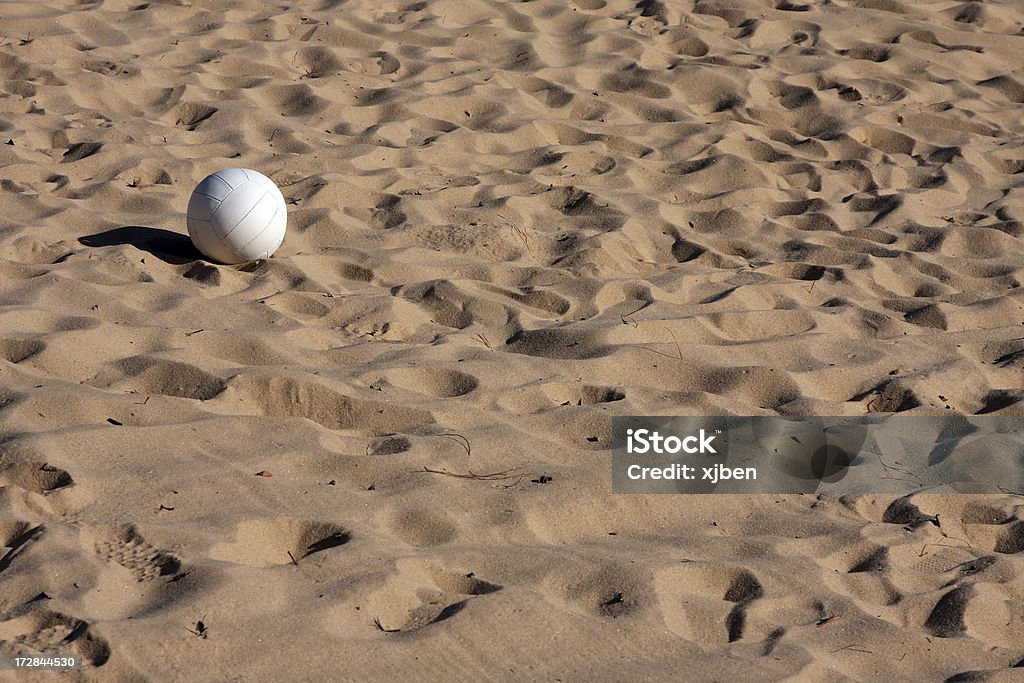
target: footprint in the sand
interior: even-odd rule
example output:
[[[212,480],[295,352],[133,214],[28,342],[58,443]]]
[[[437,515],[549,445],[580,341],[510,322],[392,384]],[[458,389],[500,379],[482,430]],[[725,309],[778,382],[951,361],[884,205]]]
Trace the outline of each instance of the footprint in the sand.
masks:
[[[234,412],[240,411],[271,416],[306,418],[328,429],[339,430],[357,430],[377,435],[403,432],[434,423],[433,415],[427,410],[405,407],[385,402],[353,398],[342,394],[317,381],[283,375],[264,375],[248,373],[236,375],[227,382],[227,388],[209,404],[212,408],[222,405]]]
[[[423,246],[439,251],[500,261],[514,261],[522,256],[524,244],[507,225],[472,222],[455,224],[429,224],[413,228],[409,233]]]
[[[494,328],[505,328],[515,316],[515,312],[507,306],[466,290],[448,280],[436,280],[405,285],[396,288],[393,293],[430,311],[433,320],[439,324],[456,329],[464,329],[475,323]]]
[[[388,513],[383,526],[404,542],[410,545],[418,547],[427,547],[443,545],[451,541],[457,537],[459,530],[457,526],[450,521],[450,517],[426,508],[416,507],[403,507]]]
[[[578,449],[591,450],[603,450],[612,448],[612,414],[602,409],[606,401],[594,405],[560,406],[556,409],[536,412],[530,415],[527,423],[530,429],[556,435],[558,439]]]
[[[552,291],[545,289],[523,288],[517,291],[485,283],[478,285],[483,289],[496,293],[536,309],[561,316],[567,313],[572,304],[568,299]]]
[[[374,279],[374,271],[362,265],[352,263],[332,261],[331,266],[337,270],[339,276],[347,280],[351,280],[359,282],[372,282]]]
[[[786,109],[796,109],[808,106],[818,105],[820,102],[819,98],[811,88],[804,86],[791,85],[781,81],[768,84],[768,90],[770,94],[778,100],[780,105]]]
[[[662,172],[671,176],[685,177],[688,187],[695,191],[710,194],[762,187],[766,182],[766,178],[759,166],[733,154],[715,154],[705,157],[675,162],[665,167]],[[713,220],[720,220],[736,212],[727,208],[721,212],[712,212],[721,216],[707,217]],[[695,226],[699,232],[710,232],[713,228]],[[696,215],[693,223],[698,223]],[[729,221],[723,228],[734,221]]]
[[[567,218],[561,220],[566,227],[584,229],[588,231],[605,232],[621,228],[626,220],[625,214],[611,206],[609,202],[589,192],[573,186],[565,186],[552,189],[549,201],[550,206]]]
[[[647,607],[651,593],[651,577],[642,571],[619,563],[594,563],[587,560],[567,563],[549,572],[542,582],[542,589],[551,595],[556,604],[560,604],[568,610],[602,618],[621,618],[638,613]]]
[[[83,530],[83,538],[91,547],[95,554],[105,561],[115,563],[127,569],[141,582],[179,574],[182,565],[178,558],[147,543],[134,526],[129,524],[92,527]]]
[[[176,106],[171,110],[166,118],[174,123],[173,125],[184,127],[187,131],[194,131],[218,112],[217,108],[211,105],[197,102],[182,102]]]
[[[1015,507],[980,501],[967,501],[951,507],[947,513],[931,515],[923,512],[915,501],[914,495],[896,499],[884,510],[881,522],[901,524],[911,529],[931,525],[941,530],[940,517],[952,516],[957,518],[966,536],[962,542],[974,551],[998,553],[1004,555],[1013,555],[1024,552],[1024,519],[1020,518],[1021,510]]]
[[[22,280],[35,278],[49,273],[50,269],[41,266],[45,264],[50,264],[61,255],[67,253],[67,249],[50,244],[45,244],[24,237],[20,237],[7,244],[0,254],[5,259],[11,260],[0,264],[0,275],[9,280]]]
[[[760,272],[788,279],[807,281],[813,282],[822,279],[827,273],[832,274],[838,271],[826,268],[822,266],[804,263],[790,263],[776,263],[759,269]]]
[[[888,567],[888,556],[887,549],[883,546],[878,546],[874,544],[868,544],[863,547],[859,548],[852,552],[843,551],[844,565],[840,570],[850,574],[883,571]]]
[[[555,109],[565,107],[573,101],[574,95],[558,84],[535,76],[521,76],[514,74],[502,74],[513,86],[536,99],[547,107]]]
[[[451,398],[465,395],[475,390],[479,384],[478,379],[473,375],[453,369],[430,367],[405,367],[384,371],[384,377],[393,385],[416,392],[430,395],[440,398]]]
[[[666,99],[670,97],[672,92],[668,87],[659,83],[655,80],[657,72],[644,69],[638,65],[633,64],[620,71],[603,77],[601,83],[602,89],[620,93],[635,93],[645,98],[658,99]]]
[[[38,513],[62,517],[76,512],[91,501],[89,494],[81,489],[68,471],[46,460],[47,453],[11,435],[0,434],[0,506],[15,500],[26,503]],[[0,390],[0,409],[4,398],[2,390]]]
[[[498,406],[505,410],[515,413],[536,413],[564,406],[590,406],[624,400],[625,392],[613,387],[596,385],[549,382],[514,389],[502,395],[497,402]]]
[[[314,92],[308,85],[300,84],[299,85],[277,86],[263,91],[263,99],[269,106],[278,111],[285,117],[301,117],[310,116],[320,112],[327,108],[328,103]]]
[[[46,344],[42,340],[29,338],[8,338],[4,339],[0,339],[0,358],[12,363],[19,363],[41,352],[46,348]]]
[[[118,370],[127,378],[117,384],[121,387],[141,393],[150,393],[205,401],[213,398],[224,390],[226,383],[221,379],[191,364],[140,355],[127,358],[117,363]]]
[[[765,596],[765,590],[755,575],[745,568],[718,563],[690,562],[657,572],[654,579],[655,595],[667,628],[688,640],[710,646],[736,641],[749,637],[747,611],[750,605]],[[763,637],[769,634],[759,631],[753,637]]]
[[[103,142],[88,141],[70,144],[62,155],[61,163],[73,163],[92,156],[100,152],[103,146]]]
[[[177,271],[182,277],[196,282],[201,285],[211,287],[218,287],[221,283],[221,270],[216,266],[197,261],[195,262],[178,266]]]
[[[349,543],[351,532],[336,524],[297,518],[282,517],[247,521],[238,523],[235,540],[215,545],[210,551],[210,557],[219,560],[256,567],[297,564],[305,557]]]
[[[746,608],[751,602],[760,598],[764,595],[764,590],[754,575],[746,571],[742,571],[733,578],[723,598],[727,602],[733,603],[733,607],[726,618],[726,625],[728,633],[728,642],[734,642],[743,637],[746,625]]]
[[[334,75],[341,69],[342,64],[330,47],[321,45],[301,49],[294,54],[291,61],[291,65],[298,69],[302,74],[300,78],[316,79]]]
[[[924,628],[934,636],[942,638],[949,638],[959,636],[965,632],[964,617],[970,599],[975,591],[971,585],[961,585],[949,591],[940,598],[924,623]]]
[[[397,435],[388,435],[373,440],[367,446],[365,450],[365,455],[393,455],[408,451],[412,446],[412,442],[408,437]]]
[[[74,483],[71,476],[67,471],[42,461],[27,460],[5,463],[0,472],[0,483],[9,484],[30,492],[41,494],[46,494],[70,486]]]
[[[1005,555],[1015,555],[1024,551],[1024,520],[1012,518],[997,522],[985,522],[971,524],[965,521],[964,525],[973,543],[981,549]]]
[[[817,326],[813,316],[804,311],[788,310],[766,310],[762,311],[725,313],[710,314],[707,319],[716,329],[731,339],[742,342],[759,341],[797,335],[813,330]]]
[[[43,530],[43,525],[34,526],[28,522],[16,519],[8,519],[0,523],[0,547],[6,548],[0,558],[0,573],[6,571],[17,556],[26,549],[30,542],[38,538]]]
[[[729,367],[725,368],[711,367],[704,370],[699,377],[694,378],[695,388],[711,394],[726,396],[736,396],[747,402],[751,402],[760,407],[774,409],[801,398],[801,390],[790,374],[784,371],[775,372],[774,368],[756,366],[754,367]]]
[[[274,349],[272,345],[255,333],[247,333],[234,330],[222,332],[211,330],[189,338],[189,347],[202,354],[242,366],[287,365],[290,361],[288,357]]]
[[[382,194],[377,196],[373,207],[348,206],[344,207],[344,213],[351,217],[364,222],[371,228],[379,230],[387,230],[402,226],[409,216],[402,210],[402,198],[396,195]]]
[[[291,316],[296,316],[304,318],[322,318],[330,313],[331,309],[323,303],[323,295],[301,292],[282,292],[266,300],[267,306],[276,311],[282,311]]]
[[[369,76],[381,76],[396,73],[402,66],[401,61],[393,55],[385,51],[376,51],[364,57],[352,57],[345,59],[342,63],[346,70],[356,73]]]
[[[453,571],[434,564],[410,560],[399,560],[396,569],[382,586],[368,596],[366,601],[369,613],[373,615],[376,629],[387,632],[411,632],[452,617],[464,608],[470,600],[501,590],[502,586],[477,577],[474,572]]]
[[[826,573],[823,579],[823,585],[866,605],[877,606],[890,606],[899,602],[904,594],[893,585],[890,569],[891,561],[886,547],[873,543],[863,541],[844,546],[822,560],[821,564]]]
[[[88,667],[101,667],[110,659],[111,650],[105,639],[94,633],[89,622],[60,612],[37,607],[40,603],[32,601],[15,609],[18,615],[0,622],[0,653],[35,656],[42,655],[56,656],[79,653]]]
[[[598,333],[573,327],[550,327],[533,330],[519,330],[510,335],[505,342],[505,350],[514,353],[544,358],[565,359],[587,359],[603,357],[611,353],[612,348],[600,342]]]
[[[19,81],[27,81],[49,86],[64,86],[68,84],[56,76],[54,72],[5,52],[0,61],[0,76],[4,82]]]

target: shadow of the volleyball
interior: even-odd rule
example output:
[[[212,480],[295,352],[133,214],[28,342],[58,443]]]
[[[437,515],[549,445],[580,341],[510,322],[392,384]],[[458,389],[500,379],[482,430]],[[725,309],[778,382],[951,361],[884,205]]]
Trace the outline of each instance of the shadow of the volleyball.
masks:
[[[207,259],[195,248],[189,236],[163,229],[141,226],[124,226],[79,238],[78,242],[89,247],[101,247],[117,245],[131,245],[169,264],[179,265]]]
[[[842,480],[847,474],[854,461],[861,452],[868,435],[868,426],[862,421],[831,421],[810,417],[811,418],[769,419],[756,421],[752,426],[755,437],[760,444],[772,451],[771,464],[777,479],[787,483],[794,492],[813,492],[822,483],[834,484]]]
[[[836,484],[844,479],[856,462],[868,437],[870,425],[862,420],[837,418],[825,419],[814,417],[761,417],[741,418],[720,418],[716,427],[729,437],[719,441],[719,449],[714,458],[702,462],[698,472],[703,474],[705,465],[714,464],[714,482],[703,477],[696,481],[683,484],[677,488],[693,493],[763,492],[768,493],[815,493],[825,484]],[[754,477],[747,474],[752,469]]]

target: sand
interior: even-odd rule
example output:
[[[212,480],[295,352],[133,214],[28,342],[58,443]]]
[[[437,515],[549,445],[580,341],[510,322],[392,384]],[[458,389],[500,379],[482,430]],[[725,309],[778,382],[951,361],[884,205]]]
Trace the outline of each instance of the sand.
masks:
[[[0,542],[0,652],[81,653],[86,668],[61,680],[120,681],[563,680],[1011,680],[1024,655],[1024,509],[1021,496],[615,496],[609,487],[612,415],[855,415],[876,411],[1024,414],[1024,70],[1024,7],[1013,0],[728,0],[344,1],[302,2],[82,0],[0,3]],[[207,173],[241,165],[277,181],[289,203],[289,235],[274,258],[239,267],[202,260],[185,236],[189,192]],[[14,680],[55,680],[46,674],[3,674]]]

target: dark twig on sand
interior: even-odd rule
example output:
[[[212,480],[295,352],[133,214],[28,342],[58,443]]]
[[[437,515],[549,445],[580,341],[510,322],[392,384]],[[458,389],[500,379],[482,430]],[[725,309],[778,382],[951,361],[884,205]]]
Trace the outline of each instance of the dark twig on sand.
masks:
[[[923,486],[924,482],[912,472],[906,469],[889,465],[883,461],[881,455],[876,453],[876,456],[887,473],[881,478],[912,484],[919,486]],[[897,477],[891,476],[888,472],[890,471],[899,472],[908,476],[906,477]]]
[[[424,467],[422,472],[442,475],[454,478],[495,482],[514,480],[511,484],[499,484],[499,488],[508,489],[517,486],[527,475],[527,473],[516,473],[513,468],[508,470],[486,474],[480,474],[469,471],[465,473],[451,472],[447,470],[436,470],[428,467]]]
[[[435,470],[425,466],[421,472],[428,473],[438,474],[451,477],[481,481],[495,481],[506,480],[516,478],[520,479],[526,475],[514,472],[514,468],[503,471],[486,474],[479,474],[468,471],[464,473],[450,472],[446,470]]]
[[[829,652],[833,654],[846,650],[863,653],[874,654],[873,651],[869,650],[858,644],[853,644],[834,649]]]
[[[374,618],[374,623],[378,630],[385,633],[393,633],[398,632],[402,629],[393,629],[385,628],[382,624],[379,618]]]
[[[494,350],[492,345],[484,333],[475,333],[474,338],[483,345],[489,350]]]
[[[677,353],[678,360],[683,360],[683,356],[681,350],[678,340],[675,335],[669,327],[665,327],[666,331],[668,331],[670,335],[673,339]]]
[[[925,555],[927,548],[932,547],[964,548],[961,546],[938,542],[933,543],[928,543],[924,544],[918,553],[918,557],[922,557]],[[963,539],[944,536],[950,540],[955,540],[963,542],[968,547],[973,547],[970,543]]]
[[[467,457],[471,457],[471,444],[467,437],[458,433],[441,433],[436,436],[451,438],[457,441],[463,448],[466,451]]]
[[[666,330],[672,338],[676,351],[676,355],[674,355],[653,349],[639,344],[633,345],[637,348],[668,358],[681,361],[683,360],[683,356],[680,345],[676,336],[670,328],[665,327]],[[622,319],[623,324],[627,324],[631,323],[624,316]],[[630,315],[632,315],[640,310],[632,312]],[[634,323],[634,327],[638,327],[638,324]]]
[[[197,621],[194,629],[186,626],[186,630],[198,637],[203,639],[207,639],[209,630],[205,623],[206,616]]]

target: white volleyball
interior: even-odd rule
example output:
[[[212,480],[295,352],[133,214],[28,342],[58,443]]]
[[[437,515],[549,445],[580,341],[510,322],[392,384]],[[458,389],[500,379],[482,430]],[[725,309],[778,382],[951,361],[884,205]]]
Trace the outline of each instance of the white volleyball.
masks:
[[[199,251],[212,260],[227,264],[235,264],[262,258],[269,258],[278,248],[284,239],[287,223],[287,210],[284,197],[274,182],[260,173],[249,169],[233,168],[219,171],[208,176],[199,183],[191,195],[187,212],[187,227],[190,238]]]

